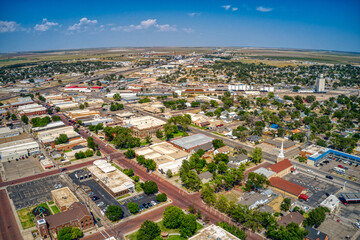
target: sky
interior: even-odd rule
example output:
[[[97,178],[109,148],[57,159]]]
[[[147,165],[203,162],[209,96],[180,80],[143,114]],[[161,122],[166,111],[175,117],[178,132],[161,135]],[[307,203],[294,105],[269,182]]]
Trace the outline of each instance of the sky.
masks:
[[[7,52],[85,48],[120,47],[153,47],[157,46],[212,47],[258,47],[330,50],[356,52],[360,52],[360,0],[355,0],[310,0],[293,1],[289,0],[219,0],[144,1],[134,0],[129,1],[119,0],[114,1],[104,0],[70,0],[45,0],[0,0],[0,52]]]

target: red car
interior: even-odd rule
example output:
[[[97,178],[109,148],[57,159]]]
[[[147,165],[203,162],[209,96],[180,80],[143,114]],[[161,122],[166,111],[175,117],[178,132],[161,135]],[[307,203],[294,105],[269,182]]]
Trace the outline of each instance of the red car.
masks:
[[[341,165],[338,165],[338,167],[343,168],[345,168]]]
[[[223,125],[224,124],[221,124],[217,125],[217,127],[222,127]]]

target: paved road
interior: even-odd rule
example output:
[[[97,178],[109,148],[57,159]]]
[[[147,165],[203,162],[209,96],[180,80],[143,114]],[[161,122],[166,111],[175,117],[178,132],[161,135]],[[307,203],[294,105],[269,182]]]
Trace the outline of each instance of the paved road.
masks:
[[[6,190],[0,190],[0,240],[18,240],[22,239],[22,237],[17,225],[15,217],[13,214],[10,204],[10,202],[7,195]]]

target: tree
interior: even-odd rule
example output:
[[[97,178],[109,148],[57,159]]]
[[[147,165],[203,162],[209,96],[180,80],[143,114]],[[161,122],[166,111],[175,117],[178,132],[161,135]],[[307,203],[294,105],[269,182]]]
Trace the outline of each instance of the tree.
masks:
[[[305,236],[310,232],[302,228],[301,229],[297,223],[291,222],[286,227],[282,226],[281,227],[277,229],[275,228],[271,228],[266,232],[266,236],[271,239],[274,240],[301,240],[305,238]]]
[[[215,195],[214,190],[208,183],[204,185],[201,192],[201,196],[205,203],[209,204],[210,205],[214,205],[216,202],[216,193]]]
[[[151,143],[151,136],[147,135],[149,136],[146,136],[145,141],[146,139],[146,143]]]
[[[214,139],[212,142],[214,148],[217,149],[222,147],[226,145],[225,144],[224,145],[223,140],[219,139]]]
[[[174,175],[173,174],[171,170],[172,169],[168,169],[168,171],[166,173],[167,177],[170,178]]]
[[[308,217],[305,220],[304,226],[311,226],[319,227],[323,221],[324,221],[326,216],[326,212],[330,212],[329,211],[327,208],[323,207],[319,207],[312,210],[308,213]]]
[[[327,147],[327,142],[326,141],[322,139],[318,139],[316,142],[316,144],[323,147]]]
[[[24,114],[21,118],[22,121],[26,124],[28,124],[29,120],[27,116],[25,115]]]
[[[227,154],[223,153],[219,153],[215,155],[214,158],[215,163],[218,164],[220,162],[228,163],[229,161],[229,156]]]
[[[212,107],[216,107],[214,108],[218,107],[219,104],[218,103],[216,100],[210,100],[210,106]]]
[[[113,99],[116,101],[122,100],[121,99],[121,97],[119,93],[117,93],[113,95]]]
[[[259,188],[263,188],[265,185],[269,185],[270,183],[266,176],[262,174],[259,174],[252,172],[248,174],[248,179],[245,185],[245,189],[248,191]]]
[[[93,151],[89,149],[85,151],[85,155],[86,157],[90,157],[93,156]]]
[[[141,226],[138,232],[137,239],[146,240],[152,240],[160,236],[161,231],[158,225],[155,223],[149,220],[146,220]]]
[[[183,211],[179,207],[175,206],[167,206],[163,214],[163,223],[166,228],[168,228],[173,229],[178,228],[181,226],[182,218],[185,215]]]
[[[122,208],[116,205],[108,205],[108,208],[106,209],[106,213],[105,213],[107,217],[110,221],[115,222],[121,219],[123,215],[123,211]]]
[[[84,104],[80,104],[80,107],[78,107],[82,110],[85,108]]]
[[[96,152],[96,156],[101,156],[101,154],[100,150],[97,150]]]
[[[185,213],[182,217],[182,220],[180,228],[180,233],[183,238],[187,238],[193,236],[196,231],[197,227],[196,216],[192,214],[185,215]]]
[[[259,147],[255,147],[252,153],[252,161],[257,164],[258,163],[260,163],[263,158],[262,153],[262,149]]]
[[[146,182],[141,184],[141,186],[144,191],[144,193],[149,194],[153,194],[157,192],[158,192],[158,187],[156,183],[152,181],[146,181]]]
[[[132,149],[128,149],[124,154],[125,156],[131,159],[133,159],[135,156],[135,151]]]
[[[186,176],[182,182],[184,186],[188,189],[195,191],[198,191],[201,187],[201,181],[199,177],[196,172],[192,171],[189,171],[186,175]]]
[[[216,224],[225,230],[229,232],[235,236],[242,240],[245,240],[247,235],[246,235],[244,231],[233,225],[233,226],[226,222],[219,222]]]
[[[221,162],[220,161],[218,165],[217,169],[218,167],[218,172],[221,174],[225,173],[227,171],[228,167],[226,163],[222,161]]]
[[[12,120],[16,120],[17,118],[18,117],[14,114],[12,114],[11,117]]]
[[[163,138],[163,132],[161,130],[157,130],[156,133],[156,137],[160,139]]]
[[[55,144],[57,145],[62,144],[68,142],[68,136],[65,134],[60,134],[59,137],[58,136],[55,140]]]
[[[294,92],[298,92],[301,88],[300,86],[294,86],[293,89]]]
[[[88,137],[87,140],[87,147],[95,150],[95,143],[93,138],[92,137]]]
[[[166,193],[161,193],[156,196],[156,200],[160,202],[164,202],[167,201],[167,197]]]
[[[287,198],[284,198],[281,204],[280,209],[284,211],[288,211],[290,209],[291,203],[291,199]]]
[[[136,157],[136,160],[140,166],[141,165],[144,164],[146,160],[144,156],[142,155],[140,155]]]
[[[83,122],[82,121],[82,120],[78,120],[77,119],[76,124],[80,126],[80,124],[81,126]]]
[[[61,118],[59,116],[55,115],[51,117],[52,121],[54,122],[61,121]]]
[[[133,202],[129,202],[127,205],[128,208],[130,213],[134,214],[138,213],[140,208],[138,204]]]
[[[63,228],[59,230],[57,234],[57,238],[60,240],[72,240],[80,238],[83,235],[80,229],[76,227],[63,227]]]
[[[156,168],[156,163],[155,161],[151,159],[146,159],[148,160],[145,160],[144,166],[146,167],[148,171],[154,171]]]

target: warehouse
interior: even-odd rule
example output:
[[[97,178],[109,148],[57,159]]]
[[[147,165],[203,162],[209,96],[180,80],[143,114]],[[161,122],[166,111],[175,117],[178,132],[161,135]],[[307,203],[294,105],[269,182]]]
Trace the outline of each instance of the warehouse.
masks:
[[[76,132],[74,130],[72,126],[64,126],[66,127],[62,127],[49,130],[45,131],[38,132],[37,135],[38,139],[41,141],[44,146],[50,146],[53,148],[55,148],[55,141],[57,137],[59,137],[60,134],[66,134],[69,140],[69,142],[76,140],[82,139],[82,137]]]
[[[23,129],[21,128],[17,128],[11,129],[8,127],[2,127],[4,128],[0,128],[0,139],[5,138],[17,136],[21,134],[22,132],[23,134]]]
[[[35,133],[36,136],[38,132],[49,130],[65,126],[65,124],[61,121],[56,121],[58,122],[53,122],[49,123],[45,126],[41,127],[38,127],[32,128],[32,132]]]
[[[83,121],[82,125],[85,126],[95,125],[102,124],[104,125],[109,123],[113,123],[115,121],[111,118],[104,118],[99,117],[89,120]]]
[[[82,109],[84,110],[76,110],[67,112],[65,115],[69,118],[73,120],[88,119],[94,118],[95,117],[99,117],[101,112],[87,109]]]
[[[0,158],[2,162],[4,162],[18,159],[19,158],[31,155],[31,154],[35,154],[40,153],[39,143],[30,138],[28,139],[21,140],[9,142],[2,144],[0,144]]]
[[[162,126],[166,124],[166,122],[164,121],[151,116],[141,116],[143,117],[139,117],[128,119],[123,122],[133,130],[136,137],[145,138],[146,136],[150,136],[155,135],[158,130],[162,129]]]
[[[205,151],[207,151],[213,148],[212,141],[215,139],[202,134],[196,134],[194,135],[193,135],[170,141],[170,143],[174,145],[176,147],[185,151],[189,153],[193,153],[200,149],[202,149]]]
[[[130,192],[135,192],[135,186],[133,180],[125,174],[113,166],[105,160],[95,160],[93,166],[88,167],[88,169],[92,174],[93,178],[98,181],[98,183],[114,197],[121,196]]]
[[[18,113],[22,116],[23,115],[29,116],[34,115],[42,115],[47,113],[47,109],[44,107],[36,103],[32,103],[34,104],[31,104],[20,106],[17,108]]]

